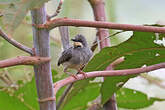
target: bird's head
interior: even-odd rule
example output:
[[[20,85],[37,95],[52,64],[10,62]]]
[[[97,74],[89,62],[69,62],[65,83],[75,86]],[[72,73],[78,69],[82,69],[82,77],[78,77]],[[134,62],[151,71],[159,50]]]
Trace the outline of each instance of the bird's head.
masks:
[[[74,39],[70,39],[74,42],[74,47],[87,47],[87,42],[84,36],[80,34],[76,35]]]

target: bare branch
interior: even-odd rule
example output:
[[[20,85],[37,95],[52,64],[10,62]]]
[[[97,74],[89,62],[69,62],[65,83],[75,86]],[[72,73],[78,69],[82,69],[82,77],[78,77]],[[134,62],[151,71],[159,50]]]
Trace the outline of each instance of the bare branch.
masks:
[[[133,69],[117,70],[103,71],[99,71],[87,72],[86,74],[86,78],[102,77],[115,76],[121,76],[132,75],[139,74],[144,72],[148,72],[162,68],[165,68],[165,63],[159,63],[161,64],[157,64],[146,67],[137,68]],[[59,89],[64,86],[71,83],[81,80],[85,79],[84,75],[80,74],[78,74],[76,75],[77,79],[76,79],[71,76],[59,81],[55,83],[54,82],[55,95]]]
[[[67,26],[60,26],[59,29],[61,37],[61,42],[64,50],[68,49],[70,47],[69,38],[69,30]]]
[[[161,88],[165,89],[165,85],[161,82],[163,81],[152,76],[150,76],[146,74],[141,74],[140,77],[141,77],[147,80],[147,81],[152,83],[160,87]],[[155,78],[155,79],[154,80],[154,78]]]
[[[110,70],[114,69],[116,66],[124,61],[124,57],[121,57],[117,59],[108,66],[107,69]]]
[[[103,0],[88,0],[93,10],[94,16],[96,21],[106,21],[106,17],[105,6],[105,1]],[[97,29],[97,34],[96,34],[98,39],[96,39],[100,41],[98,45],[99,45],[100,49],[105,48],[103,47],[108,47],[112,44],[110,44],[109,33],[108,29],[98,28]],[[113,105],[116,105],[115,101],[112,101],[110,98],[110,100],[106,102],[109,106],[105,106],[105,104],[103,106],[104,109],[107,110],[115,110],[117,109],[116,106]],[[108,66],[105,70],[113,70],[112,66],[110,66],[112,65]],[[112,100],[115,100],[115,94],[113,94],[111,98],[113,97],[114,99]],[[105,81],[105,78],[104,79]],[[112,104],[109,104],[110,103]]]
[[[23,65],[36,65],[44,63],[50,61],[50,58],[48,57],[37,57],[23,56],[18,56],[15,58],[13,58],[0,61],[0,68],[11,67],[9,66]]]
[[[48,21],[49,20],[52,18],[57,16],[60,12],[63,2],[63,0],[60,0],[59,4],[54,14],[50,16],[47,17]]]
[[[56,102],[54,99],[54,92],[52,76],[51,67],[50,61],[43,64],[35,66],[34,67],[35,76],[36,84],[38,98],[40,110],[56,110]],[[38,29],[35,27],[32,28],[33,32],[33,38],[34,42],[33,42],[35,50],[37,56],[46,57],[50,57],[50,43],[49,30],[45,29]],[[46,22],[46,17],[47,13],[46,12],[45,5],[42,6],[42,7],[32,10],[31,11],[32,23],[38,25],[38,24],[42,24]]]
[[[20,43],[10,37],[8,37],[8,35],[1,30],[3,29],[0,29],[0,36],[1,36],[7,41],[14,46],[32,55],[33,53],[31,48],[27,47]]]
[[[106,37],[104,37],[104,39],[96,41],[98,40],[96,38],[92,44],[91,49],[93,51],[97,48],[98,44],[98,43],[102,42],[106,39],[121,33],[126,32],[128,31],[120,31],[116,32]]]
[[[39,28],[48,28],[49,30],[59,26],[68,26],[85,27],[91,27],[100,28],[115,29],[120,30],[131,31],[135,31],[150,32],[161,33],[165,33],[165,27],[161,27],[149,26],[137,25],[127,24],[123,24],[108,22],[100,21],[96,21],[80,20],[76,19],[62,18],[56,18],[56,19],[49,21],[45,24],[41,25],[43,24],[37,26]],[[37,25],[33,25],[35,26]]]

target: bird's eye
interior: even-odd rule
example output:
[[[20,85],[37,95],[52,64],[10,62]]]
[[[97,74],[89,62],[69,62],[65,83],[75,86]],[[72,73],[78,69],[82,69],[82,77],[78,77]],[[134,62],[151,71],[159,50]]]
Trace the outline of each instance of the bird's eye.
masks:
[[[82,42],[82,40],[78,40],[78,42]]]

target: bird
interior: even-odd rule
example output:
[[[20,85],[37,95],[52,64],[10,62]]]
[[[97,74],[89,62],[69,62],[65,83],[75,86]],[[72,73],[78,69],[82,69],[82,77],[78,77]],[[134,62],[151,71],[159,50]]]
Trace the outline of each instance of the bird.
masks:
[[[82,70],[81,72],[81,68],[87,64],[91,58],[93,54],[93,53],[89,47],[88,46],[86,39],[83,35],[79,34],[77,35],[72,39],[71,39],[73,42],[73,46],[69,47],[69,48],[64,50],[58,60],[58,61],[57,65],[60,66],[62,64],[64,68],[64,72],[70,75],[71,76],[72,76],[76,79],[77,79],[76,75],[69,72],[66,70],[69,68],[77,70],[78,72],[84,75],[85,78],[86,76],[86,75]]]

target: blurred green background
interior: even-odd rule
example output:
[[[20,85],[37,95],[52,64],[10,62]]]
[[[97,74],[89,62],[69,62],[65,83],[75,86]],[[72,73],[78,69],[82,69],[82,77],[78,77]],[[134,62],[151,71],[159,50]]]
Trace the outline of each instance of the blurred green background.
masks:
[[[165,1],[163,0],[105,0],[106,9],[107,17],[107,21],[119,23],[136,24],[150,24],[161,23],[161,24],[165,23],[165,14],[163,13],[165,9],[164,5]],[[90,5],[87,0],[64,0],[64,5],[63,3],[62,9],[60,13],[57,17],[65,17],[79,19],[89,20],[93,20],[93,14]],[[140,77],[138,77],[129,80],[125,86],[134,89],[139,90],[143,92],[148,94],[149,98],[150,96],[156,97],[165,98],[165,89],[161,89],[161,88],[155,85]],[[13,67],[2,69],[0,69],[0,76],[3,76],[4,73],[9,75],[12,80],[13,84],[20,80],[24,82],[30,81],[34,73],[33,72],[33,68],[29,66],[16,66],[18,67]],[[12,37],[21,43],[30,47],[33,47],[33,42],[31,25],[31,21],[30,12],[28,14],[22,23],[18,28]],[[54,69],[59,73],[59,77],[62,74],[63,67],[57,67],[56,63],[59,56],[62,50],[59,31],[58,32],[58,27],[50,32],[51,41],[50,44],[51,47],[52,69]],[[0,60],[1,60],[17,56],[28,55],[14,47],[0,37]],[[96,29],[92,28],[73,27],[69,27],[70,35],[72,37],[79,33],[85,35],[88,40],[89,45],[92,45],[93,40],[95,39]],[[132,32],[125,32],[123,33],[111,38],[111,45],[115,45],[128,39]],[[51,0],[46,4],[46,8],[49,15],[53,14],[55,11],[59,2],[58,0]],[[139,110],[164,110],[164,106],[165,102],[157,102],[151,106],[147,108],[141,109]],[[161,69],[162,70],[153,71],[151,75],[157,77],[162,78],[160,79],[165,80],[165,73],[164,75],[165,70]],[[1,79],[0,85],[3,87],[10,86]],[[114,33],[115,31],[110,30],[110,34]],[[123,110],[122,108],[118,110]]]

